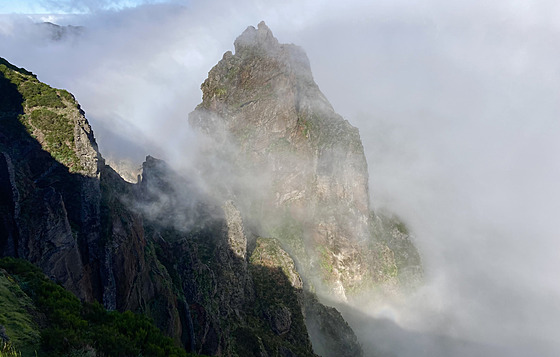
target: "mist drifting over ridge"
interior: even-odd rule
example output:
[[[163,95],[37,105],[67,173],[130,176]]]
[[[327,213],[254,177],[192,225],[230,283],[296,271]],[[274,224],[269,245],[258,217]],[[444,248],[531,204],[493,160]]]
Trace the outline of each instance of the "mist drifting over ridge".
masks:
[[[148,153],[163,157],[176,165],[188,165],[188,152],[196,139],[187,125],[186,116],[200,101],[200,86],[207,73],[245,27],[264,19],[281,42],[294,42],[307,51],[316,82],[339,113],[359,128],[369,164],[373,207],[395,211],[413,230],[427,270],[426,286],[406,302],[369,306],[368,313],[377,318],[388,318],[404,331],[428,337],[415,339],[404,333],[385,336],[377,328],[358,330],[358,334],[372,334],[371,340],[396,340],[383,347],[399,356],[410,356],[418,345],[429,355],[450,355],[431,334],[492,346],[489,351],[516,356],[557,355],[560,350],[556,339],[560,318],[558,270],[560,246],[555,227],[555,215],[560,211],[558,154],[560,150],[559,94],[558,33],[558,6],[547,1],[520,4],[468,2],[449,4],[432,0],[416,6],[395,2],[328,4],[319,1],[278,3],[247,1],[231,5],[227,3],[151,4],[116,11],[96,9],[91,13],[48,18],[58,23],[84,26],[86,30],[80,39],[45,42],[26,16],[3,16],[0,25],[0,53],[13,63],[34,71],[42,81],[74,92],[90,120],[104,155],[140,160]],[[483,355],[488,350],[472,351],[471,355]]]

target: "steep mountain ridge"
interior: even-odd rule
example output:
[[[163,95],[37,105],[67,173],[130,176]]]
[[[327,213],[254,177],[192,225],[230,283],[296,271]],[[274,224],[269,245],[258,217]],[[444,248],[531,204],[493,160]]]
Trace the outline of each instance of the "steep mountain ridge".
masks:
[[[352,356],[361,355],[361,350],[352,331],[338,313],[328,313],[321,317],[341,327],[343,332],[314,330],[311,338],[305,323],[326,309],[311,294],[302,292],[294,262],[279,245],[263,244],[269,238],[257,238],[246,226],[243,215],[232,201],[221,201],[205,196],[186,178],[174,172],[161,161],[148,156],[144,164],[142,178],[138,184],[127,183],[105,163],[98,151],[92,131],[75,99],[65,91],[52,88],[38,81],[32,73],[12,65],[2,59],[0,65],[0,170],[0,255],[23,258],[37,265],[52,280],[60,283],[84,301],[98,301],[111,310],[142,312],[152,318],[157,326],[187,351],[211,355],[246,356],[314,356],[311,340],[330,340],[342,350],[352,351]],[[73,353],[72,346],[60,341],[64,353]]]
[[[98,239],[84,230],[76,240],[75,222],[79,222],[89,226],[99,226],[95,220],[99,193],[99,158],[90,128],[71,95],[64,91],[58,91],[39,82],[31,73],[13,66],[2,59],[0,66],[2,91],[5,95],[2,104],[2,119],[3,129],[0,135],[0,168],[4,190],[4,217],[0,245],[6,253],[16,256],[25,256],[51,272],[53,278],[62,282],[82,298],[91,298],[91,284],[83,274],[85,268],[78,245]]]
[[[60,283],[81,299],[87,301],[99,300],[109,309],[143,310],[148,302],[159,296],[172,296],[163,283],[150,275],[158,271],[153,258],[145,254],[142,219],[120,202],[121,193],[130,189],[114,171],[106,165],[98,152],[92,130],[74,98],[65,91],[52,88],[38,81],[32,73],[11,65],[2,59],[0,66],[0,84],[4,99],[0,108],[1,125],[0,138],[0,176],[3,192],[0,209],[3,213],[0,240],[0,255],[24,258],[37,265],[53,280]],[[173,318],[161,326],[171,335],[175,334]]]

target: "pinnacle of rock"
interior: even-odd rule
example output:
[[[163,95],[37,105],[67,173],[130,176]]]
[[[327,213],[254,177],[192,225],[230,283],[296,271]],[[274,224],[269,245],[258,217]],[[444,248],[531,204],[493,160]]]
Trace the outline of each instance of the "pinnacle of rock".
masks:
[[[256,30],[253,26],[249,26],[234,42],[235,50],[237,54],[241,53],[245,50],[256,50],[261,49],[268,53],[273,53],[279,50],[280,46],[278,40],[274,36],[269,27],[262,20],[258,25]]]
[[[215,151],[233,154],[227,161],[233,163],[231,170],[235,175],[248,176],[259,182],[259,192],[252,186],[244,186],[245,180],[238,180],[230,187],[224,188],[224,192],[234,192],[239,198],[236,202],[241,212],[253,212],[255,206],[267,208],[249,217],[248,221],[261,229],[262,235],[277,238],[304,268],[303,277],[308,278],[316,272],[311,263],[318,261],[322,268],[321,277],[329,286],[338,286],[337,296],[345,296],[345,288],[355,289],[368,279],[365,255],[360,252],[368,238],[369,200],[367,166],[358,130],[336,113],[313,80],[307,56],[302,49],[292,44],[280,44],[262,21],[257,28],[249,27],[235,40],[235,55],[228,54],[210,71],[207,79],[202,85],[203,101],[189,117],[190,123],[216,139]],[[237,150],[220,146],[217,135],[224,135],[232,140]],[[284,232],[291,223],[301,227],[296,234]],[[246,197],[252,197],[244,203],[240,201]],[[224,186],[220,180],[216,187]]]

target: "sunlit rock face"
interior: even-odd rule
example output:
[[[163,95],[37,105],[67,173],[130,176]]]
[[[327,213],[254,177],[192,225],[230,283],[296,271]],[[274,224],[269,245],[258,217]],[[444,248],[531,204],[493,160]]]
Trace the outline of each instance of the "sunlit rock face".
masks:
[[[318,286],[325,285],[330,292],[345,300],[347,293],[360,290],[363,285],[372,281],[365,253],[370,241],[369,219],[368,170],[358,130],[337,114],[314,82],[307,57],[301,48],[291,44],[280,44],[262,21],[257,28],[249,27],[235,40],[235,55],[227,51],[202,85],[203,101],[189,117],[191,124],[214,139],[208,150],[221,153],[215,155],[224,161],[227,174],[213,176],[218,191],[235,197],[237,204],[262,236],[277,237],[295,259],[306,280]]]

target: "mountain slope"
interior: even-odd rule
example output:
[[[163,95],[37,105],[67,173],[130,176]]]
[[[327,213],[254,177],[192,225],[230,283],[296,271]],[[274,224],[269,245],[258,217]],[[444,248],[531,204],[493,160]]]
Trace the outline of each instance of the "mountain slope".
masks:
[[[51,279],[60,283],[84,301],[102,301],[107,308],[124,310],[145,311],[150,301],[164,297],[170,306],[174,304],[173,294],[164,283],[153,276],[165,275],[158,267],[153,257],[145,253],[147,243],[143,235],[142,219],[119,201],[119,197],[130,188],[104,161],[98,152],[92,130],[72,95],[63,90],[54,89],[40,82],[32,73],[12,65],[2,59],[0,66],[0,88],[3,94],[0,109],[0,181],[2,189],[0,209],[3,213],[0,229],[0,255],[27,259],[41,268]],[[170,335],[177,333],[175,327],[180,326],[179,318],[172,315],[161,326]]]
[[[304,300],[293,261],[281,247],[264,245],[257,251],[271,258],[265,263],[254,255],[256,237],[246,225],[243,216],[233,202],[207,197],[187,178],[173,171],[162,161],[147,156],[140,183],[129,184],[105,163],[98,151],[92,131],[75,99],[65,91],[52,88],[40,82],[33,74],[2,59],[0,66],[0,210],[0,256],[23,258],[35,264],[52,280],[61,284],[85,302],[100,302],[109,310],[141,312],[149,316],[161,330],[187,351],[211,355],[248,356],[315,356],[306,325],[305,307],[311,305],[320,310],[322,305],[316,300]],[[345,333],[354,337],[346,341],[334,331],[330,332],[335,341],[360,355],[361,351],[350,328],[346,326]],[[344,323],[340,315],[328,314],[327,318],[338,324]]]
[[[96,216],[96,200],[99,191],[98,176],[99,158],[91,130],[73,98],[68,92],[51,88],[37,80],[31,73],[13,66],[2,59],[0,66],[0,85],[3,95],[0,114],[3,129],[0,134],[0,174],[3,192],[1,206],[4,213],[1,229],[0,247],[7,255],[24,256],[50,271],[52,277],[68,286],[82,298],[91,297],[91,287],[83,273],[85,268],[79,246],[92,238],[88,232],[76,232],[76,227],[82,223],[97,225],[92,219]]]

